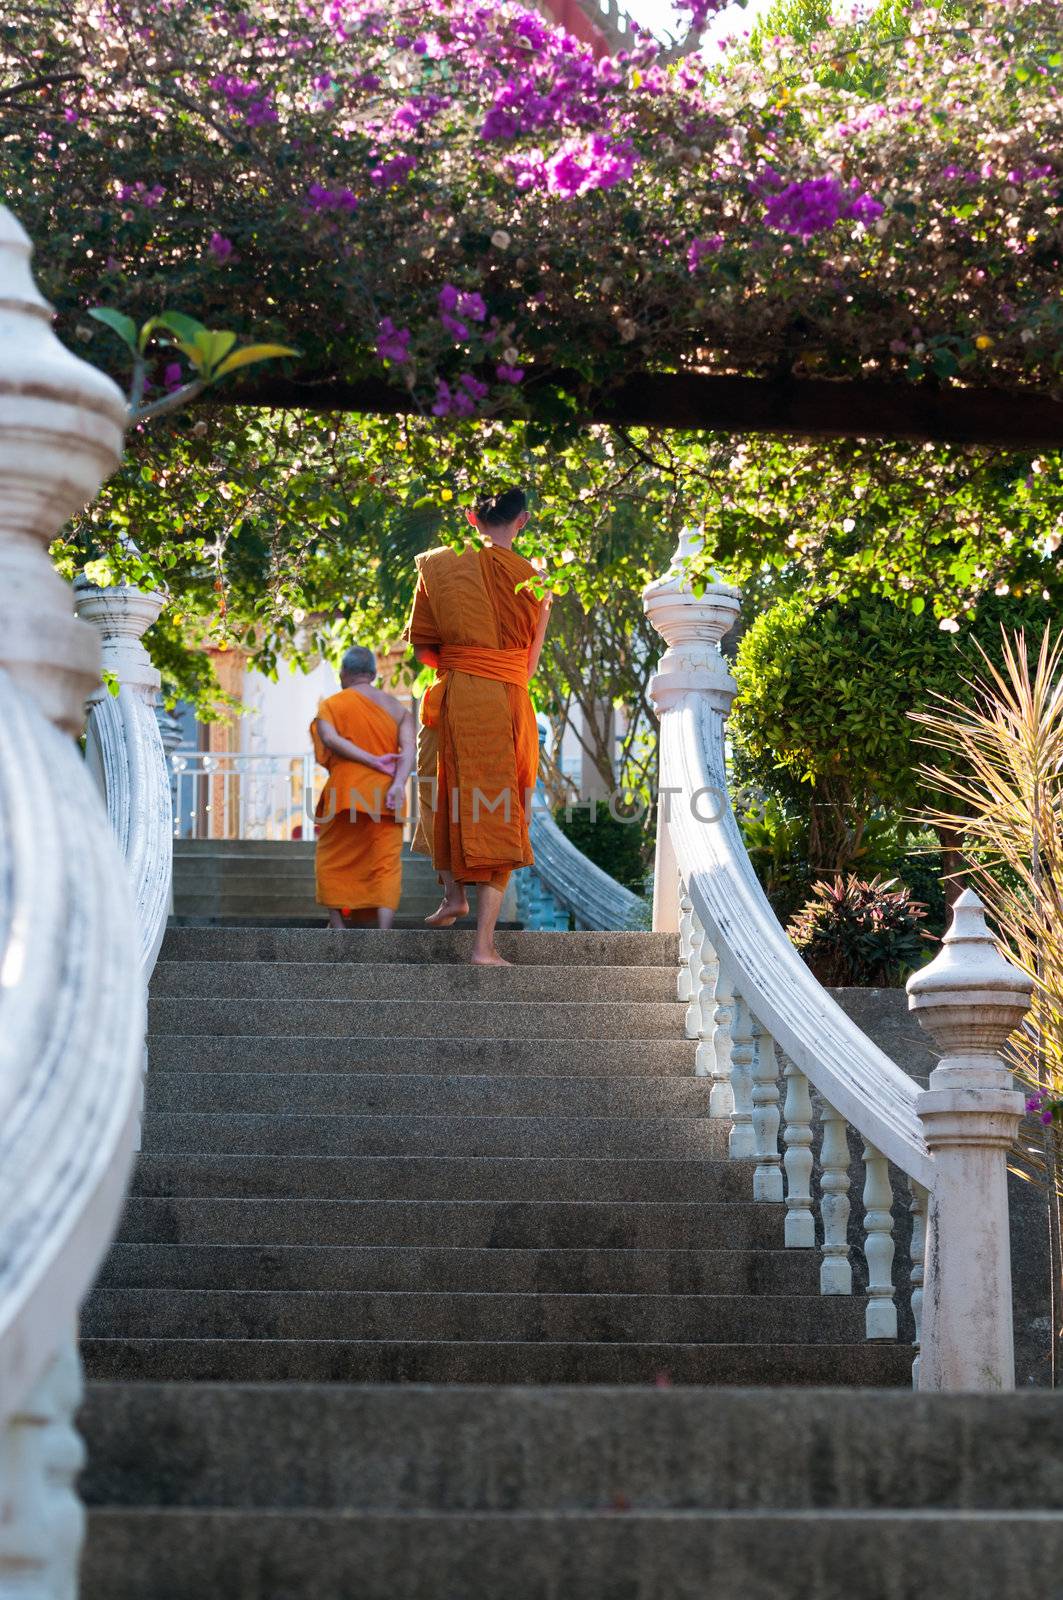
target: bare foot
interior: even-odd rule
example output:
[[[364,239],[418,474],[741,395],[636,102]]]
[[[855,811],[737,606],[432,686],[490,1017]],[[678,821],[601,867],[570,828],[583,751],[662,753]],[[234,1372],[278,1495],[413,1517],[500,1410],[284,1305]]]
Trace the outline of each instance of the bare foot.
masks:
[[[470,958],[470,964],[508,967],[513,964],[500,956],[496,951],[492,950],[484,955],[474,951]]]
[[[437,928],[444,928],[452,926],[457,920],[469,914],[469,907],[467,899],[463,897],[459,900],[448,900],[445,896],[438,910],[425,918],[425,924],[430,927]]]

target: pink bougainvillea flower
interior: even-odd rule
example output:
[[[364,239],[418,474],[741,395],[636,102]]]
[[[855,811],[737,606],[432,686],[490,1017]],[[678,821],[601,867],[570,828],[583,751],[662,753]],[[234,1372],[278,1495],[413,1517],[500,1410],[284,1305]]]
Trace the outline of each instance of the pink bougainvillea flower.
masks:
[[[411,331],[406,328],[398,329],[390,317],[385,317],[378,323],[376,350],[377,356],[382,360],[389,360],[400,364],[409,359],[408,347],[411,339]]]
[[[499,381],[514,385],[521,383],[524,377],[524,369],[507,363],[500,363],[496,368],[496,375]]]
[[[799,180],[766,197],[765,220],[768,226],[789,234],[805,238],[830,229],[840,220],[851,219],[866,225],[882,214],[884,206],[869,195],[861,192],[855,182],[847,187],[833,175],[827,175],[819,178]],[[766,185],[763,178],[758,186],[763,194]]]
[[[172,392],[180,388],[184,381],[182,369],[179,363],[174,362],[166,365],[163,374],[163,385],[167,391]]]
[[[686,253],[686,259],[688,270],[692,273],[697,270],[703,259],[719,252],[723,245],[723,237],[720,233],[704,238],[696,238],[691,241]]]
[[[224,262],[230,259],[234,253],[234,247],[230,239],[215,230],[211,236],[209,243],[210,252],[218,262]]]

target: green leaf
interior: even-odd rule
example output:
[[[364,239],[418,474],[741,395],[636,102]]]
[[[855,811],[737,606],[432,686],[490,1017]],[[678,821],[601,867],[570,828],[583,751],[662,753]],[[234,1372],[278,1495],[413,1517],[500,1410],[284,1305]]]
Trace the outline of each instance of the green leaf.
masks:
[[[92,307],[87,314],[92,318],[111,328],[123,341],[132,352],[137,353],[137,328],[132,318],[111,308],[101,307]]]
[[[289,356],[295,356],[300,352],[290,347],[269,343],[246,346],[229,356],[217,367],[214,375],[217,379],[245,366],[264,360]]]
[[[179,342],[194,345],[200,335],[208,333],[206,327],[195,319],[184,314],[174,311],[170,311],[159,314],[153,322],[173,334]]]

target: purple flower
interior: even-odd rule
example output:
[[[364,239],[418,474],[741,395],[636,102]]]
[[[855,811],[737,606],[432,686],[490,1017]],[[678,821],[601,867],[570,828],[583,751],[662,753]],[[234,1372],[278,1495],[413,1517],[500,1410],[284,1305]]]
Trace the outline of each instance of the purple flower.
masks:
[[[1047,1125],[1052,1123],[1053,1119],[1053,1114],[1050,1110],[1042,1113],[1041,1119],[1043,1124]]]
[[[440,313],[440,321],[445,331],[449,333],[455,342],[462,342],[469,337],[468,327],[445,311]]]
[[[486,305],[481,295],[476,292],[466,292],[459,295],[457,303],[458,314],[476,322],[483,322],[487,314]]]
[[[437,416],[449,416],[453,410],[454,396],[448,384],[442,379],[438,379],[435,401],[432,407],[433,414]]]
[[[306,198],[306,209],[311,212],[340,211],[353,212],[359,205],[358,199],[350,189],[332,190],[315,183],[308,188]]]
[[[166,365],[163,374],[163,385],[167,391],[172,392],[180,388],[184,382],[181,364],[174,362]]]
[[[768,226],[789,234],[805,238],[830,229],[841,219],[848,218],[866,224],[882,213],[884,207],[870,196],[860,192],[854,183],[847,188],[834,176],[828,175],[820,178],[803,180],[789,184],[777,193],[765,197],[765,220]]]
[[[231,258],[234,252],[234,246],[228,238],[216,231],[211,234],[209,245],[210,252],[219,263],[224,262]]]
[[[496,367],[496,375],[499,381],[515,385],[519,384],[524,378],[524,368],[502,363]]]
[[[390,187],[406,179],[416,166],[415,159],[406,155],[398,155],[388,158],[370,171],[370,181],[377,187]]]
[[[397,329],[391,317],[385,317],[378,323],[376,353],[379,359],[401,364],[409,359],[408,347],[411,339],[410,329]]]
[[[686,253],[686,260],[689,272],[694,273],[699,267],[704,258],[719,252],[724,242],[722,234],[717,234],[704,238],[696,238],[691,241]]]
[[[466,372],[460,375],[459,382],[462,388],[474,401],[479,402],[485,399],[488,393],[488,386],[470,373]]]

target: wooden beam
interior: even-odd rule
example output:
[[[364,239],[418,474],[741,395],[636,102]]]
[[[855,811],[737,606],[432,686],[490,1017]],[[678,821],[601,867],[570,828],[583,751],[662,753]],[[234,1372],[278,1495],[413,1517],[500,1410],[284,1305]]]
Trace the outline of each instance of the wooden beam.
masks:
[[[608,390],[592,391],[574,373],[530,371],[523,388],[534,412],[536,395],[557,385],[576,398],[579,418],[582,422],[724,432],[779,434],[805,438],[874,438],[950,444],[977,444],[1021,450],[1063,448],[1063,401],[1030,389],[998,390],[842,380],[766,379],[692,373],[645,373],[631,376]],[[205,397],[213,403],[324,411],[400,414],[422,409],[407,392],[393,389],[382,378],[301,380],[263,373],[237,386],[223,386]]]

